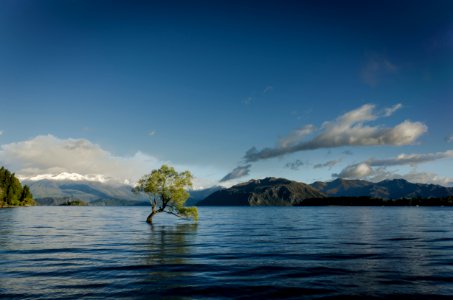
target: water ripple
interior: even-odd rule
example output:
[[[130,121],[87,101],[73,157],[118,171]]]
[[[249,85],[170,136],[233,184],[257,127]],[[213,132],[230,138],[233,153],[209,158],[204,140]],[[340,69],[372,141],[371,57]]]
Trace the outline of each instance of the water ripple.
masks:
[[[193,224],[166,216],[158,216],[153,227],[143,222],[148,212],[146,207],[34,207],[17,209],[0,210],[0,299],[144,299],[155,298],[188,299],[282,299],[345,299],[449,299],[453,293],[453,231],[445,229],[453,227],[452,208],[325,207],[275,208],[200,208],[200,223]]]

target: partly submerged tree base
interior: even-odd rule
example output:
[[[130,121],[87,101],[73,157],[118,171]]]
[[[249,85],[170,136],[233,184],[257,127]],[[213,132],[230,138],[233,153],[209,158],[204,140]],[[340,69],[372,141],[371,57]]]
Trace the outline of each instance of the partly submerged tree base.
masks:
[[[180,209],[178,213],[176,212],[169,211],[163,210],[164,211],[158,210],[153,210],[150,215],[149,214],[146,220],[147,224],[152,224],[153,222],[153,218],[157,213],[164,212],[168,214],[170,214],[183,219],[191,219],[195,221],[195,223],[198,219],[198,211],[196,207],[185,207]]]
[[[147,218],[146,221],[148,224],[152,224],[152,219],[155,213],[151,213]]]

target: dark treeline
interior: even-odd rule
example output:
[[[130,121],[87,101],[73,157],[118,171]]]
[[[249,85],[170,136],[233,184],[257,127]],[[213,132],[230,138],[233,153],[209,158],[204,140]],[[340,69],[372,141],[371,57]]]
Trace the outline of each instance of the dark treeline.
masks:
[[[84,201],[76,199],[74,200],[67,201],[59,205],[62,206],[88,206],[88,203]]]
[[[29,206],[35,204],[32,194],[28,186],[26,184],[23,188],[20,182],[15,175],[5,168],[1,166],[0,171],[0,207],[17,206]]]
[[[347,206],[453,206],[453,196],[446,197],[442,198],[419,198],[405,199],[387,200],[363,196],[361,197],[337,197],[317,198],[305,199],[300,202],[295,206],[324,206],[328,205]]]

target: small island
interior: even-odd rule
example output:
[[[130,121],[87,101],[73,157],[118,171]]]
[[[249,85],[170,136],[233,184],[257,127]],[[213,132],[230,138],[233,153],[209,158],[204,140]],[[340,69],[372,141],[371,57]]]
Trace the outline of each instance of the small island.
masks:
[[[17,177],[7,169],[4,167],[0,167],[0,208],[5,207],[28,206],[34,206],[35,204],[32,193],[27,185],[23,186]]]
[[[62,206],[86,206],[90,205],[86,202],[81,200],[76,199],[72,200],[69,200],[59,205]]]

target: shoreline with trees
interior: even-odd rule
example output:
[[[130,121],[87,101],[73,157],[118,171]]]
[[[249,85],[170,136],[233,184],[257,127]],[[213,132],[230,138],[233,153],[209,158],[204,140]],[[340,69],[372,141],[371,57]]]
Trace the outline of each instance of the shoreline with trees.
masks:
[[[408,198],[388,200],[378,198],[374,198],[365,196],[359,197],[335,197],[317,198],[305,199],[293,206],[453,206],[453,196],[444,197],[440,198]]]
[[[0,208],[14,207],[23,206],[33,206],[36,204],[31,193],[30,188],[26,185],[23,186],[17,177],[7,169],[4,167],[0,167]]]

